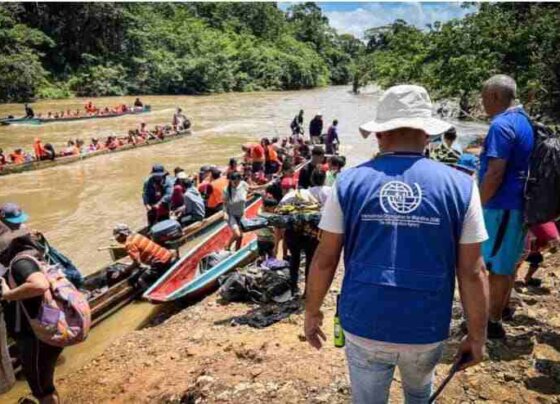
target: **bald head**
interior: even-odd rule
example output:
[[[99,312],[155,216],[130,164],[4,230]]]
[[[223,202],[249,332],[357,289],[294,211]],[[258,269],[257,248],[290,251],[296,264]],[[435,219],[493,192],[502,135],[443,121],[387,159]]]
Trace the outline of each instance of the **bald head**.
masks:
[[[517,86],[515,80],[509,76],[501,74],[493,76],[484,83],[482,93],[482,101],[487,114],[491,117],[504,111],[513,105],[515,98],[516,100]]]

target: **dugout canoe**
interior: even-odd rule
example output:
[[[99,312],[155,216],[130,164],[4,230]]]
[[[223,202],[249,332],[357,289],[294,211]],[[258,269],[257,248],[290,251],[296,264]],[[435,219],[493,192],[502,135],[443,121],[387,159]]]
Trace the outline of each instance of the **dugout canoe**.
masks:
[[[129,115],[137,115],[151,112],[151,107],[148,104],[141,109],[133,109],[125,112],[119,113],[102,114],[71,117],[55,118],[15,118],[8,118],[0,120],[0,125],[12,125],[16,124],[31,125],[35,126],[50,123],[61,123],[77,121],[96,119],[114,118]]]
[[[191,134],[191,130],[183,130],[174,135],[168,135],[162,140],[152,139],[136,145],[126,144],[113,150],[107,149],[79,155],[75,156],[75,155],[70,156],[58,157],[53,160],[34,161],[26,163],[14,165],[6,165],[0,168],[0,176],[44,169],[73,163],[94,157],[107,154],[120,152],[165,143],[182,138]]]
[[[255,247],[252,242],[256,237],[255,232],[244,233],[242,246],[252,245],[242,250],[240,254],[234,254],[207,272],[200,274],[199,266],[202,259],[210,254],[224,249],[232,235],[232,230],[225,221],[221,220],[216,225],[215,229],[187,254],[176,263],[157,281],[144,293],[143,298],[153,303],[163,303],[180,299],[192,299],[204,296],[215,288],[219,276],[232,269],[250,256],[251,251]],[[250,218],[256,217],[262,204],[262,199],[261,195],[254,195],[247,203],[245,211],[245,217]]]

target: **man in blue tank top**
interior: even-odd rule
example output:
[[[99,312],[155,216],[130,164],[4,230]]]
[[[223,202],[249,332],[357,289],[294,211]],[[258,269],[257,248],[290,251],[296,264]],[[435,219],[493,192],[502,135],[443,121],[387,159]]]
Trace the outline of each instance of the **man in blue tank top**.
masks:
[[[488,338],[502,338],[506,335],[501,320],[507,304],[514,281],[517,265],[523,253],[526,231],[523,225],[524,189],[534,137],[532,126],[522,107],[514,105],[516,96],[516,83],[511,77],[504,75],[495,75],[484,84],[482,99],[485,110],[492,120],[488,133],[484,141],[480,157],[480,190],[485,222],[490,237],[483,245],[483,253],[486,266],[490,273],[489,279],[490,289],[490,321],[488,325]]]
[[[320,244],[312,264],[307,289],[305,320],[305,335],[312,346],[319,349],[325,339],[321,326],[323,317],[320,308],[333,279],[343,248],[345,272],[340,299],[339,313],[347,344],[346,350],[350,373],[353,401],[358,404],[387,403],[395,366],[399,366],[406,403],[427,403],[431,392],[434,369],[440,358],[449,329],[455,282],[457,278],[468,325],[468,334],[460,344],[458,356],[468,357],[463,367],[475,365],[482,360],[486,334],[488,306],[488,285],[481,254],[481,243],[487,238],[478,190],[471,177],[460,171],[424,157],[423,151],[430,135],[438,135],[449,129],[452,125],[432,117],[432,104],[426,90],[420,86],[405,85],[389,88],[380,100],[375,120],[362,126],[360,130],[364,136],[375,132],[381,153],[373,159],[340,174],[325,205],[320,226],[323,231]]]

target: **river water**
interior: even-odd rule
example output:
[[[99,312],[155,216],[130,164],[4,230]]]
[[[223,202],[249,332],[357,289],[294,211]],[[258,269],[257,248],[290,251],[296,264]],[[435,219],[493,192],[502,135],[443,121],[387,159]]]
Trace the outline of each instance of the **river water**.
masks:
[[[70,257],[85,275],[109,263],[108,253],[96,251],[100,247],[111,243],[111,228],[118,222],[129,223],[134,229],[144,225],[145,215],[141,200],[142,183],[154,163],[163,163],[170,172],[176,165],[194,173],[203,163],[225,165],[229,157],[240,155],[240,143],[266,136],[284,136],[288,134],[290,121],[300,109],[305,109],[305,125],[318,110],[323,113],[326,127],[333,119],[338,119],[342,154],[347,156],[350,166],[370,158],[377,149],[373,139],[364,140],[358,133],[358,125],[372,119],[381,92],[374,86],[357,95],[351,94],[350,87],[338,86],[298,92],[267,92],[202,96],[151,96],[141,97],[144,103],[151,105],[153,112],[144,115],[80,122],[57,123],[40,126],[0,126],[0,148],[9,153],[14,147],[23,147],[30,150],[34,138],[38,137],[60,149],[68,139],[81,138],[88,142],[91,137],[102,137],[113,134],[121,135],[145,121],[151,127],[157,124],[169,123],[176,107],[181,106],[193,122],[193,135],[169,143],[101,156],[68,165],[31,172],[0,177],[0,203],[15,201],[30,215],[30,227],[44,232],[51,243]],[[114,339],[140,326],[150,317],[153,311],[148,303],[134,303],[98,326],[85,343],[65,350],[66,363],[57,369],[58,377],[78,369],[104,350]],[[75,98],[67,100],[41,101],[33,105],[35,113],[81,108],[87,100]],[[485,125],[470,123],[456,123],[463,142],[485,131]],[[108,97],[93,99],[97,106],[111,106],[121,103],[132,104],[134,97]],[[18,383],[17,387],[0,399],[9,402],[14,401],[28,389],[24,383]],[[0,116],[22,114],[23,106],[14,104],[0,105]]]
[[[152,106],[152,112],[145,115],[77,122],[57,123],[38,126],[16,125],[0,127],[0,147],[9,152],[15,147],[31,148],[34,138],[38,137],[60,149],[68,139],[82,138],[88,143],[91,137],[102,137],[112,134],[123,134],[145,121],[149,126],[170,122],[175,107],[180,106],[192,120],[194,135],[168,143],[115,154],[105,155],[68,165],[37,171],[0,177],[0,203],[15,201],[30,215],[30,225],[46,234],[51,243],[69,256],[84,273],[90,273],[109,261],[108,254],[96,250],[110,243],[111,231],[114,224],[124,222],[135,228],[143,226],[145,219],[141,198],[143,180],[154,163],[163,163],[170,172],[176,165],[193,172],[204,163],[225,165],[229,157],[240,154],[240,143],[266,136],[283,136],[289,133],[289,122],[300,109],[304,109],[306,125],[317,111],[322,111],[326,125],[334,119],[338,119],[343,154],[347,155],[350,164],[355,164],[370,157],[375,149],[373,139],[363,140],[358,133],[358,125],[374,118],[374,111],[381,92],[373,86],[358,95],[352,94],[346,85],[305,91],[220,94],[205,96],[141,96],[143,102]],[[64,100],[42,101],[32,104],[36,113],[81,108],[87,99],[75,98]],[[121,103],[132,104],[134,97],[106,97],[92,100],[98,106],[111,106]],[[0,116],[22,114],[23,106],[15,104],[0,105]],[[466,135],[482,133],[485,128],[477,123],[459,125],[460,133]]]

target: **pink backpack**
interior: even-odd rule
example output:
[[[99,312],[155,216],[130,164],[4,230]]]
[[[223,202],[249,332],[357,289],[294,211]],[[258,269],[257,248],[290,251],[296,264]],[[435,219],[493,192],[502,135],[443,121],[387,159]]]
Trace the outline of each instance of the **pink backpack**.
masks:
[[[26,258],[35,262],[49,281],[50,287],[44,294],[37,318],[31,318],[21,301],[17,301],[16,312],[16,330],[18,329],[21,319],[20,307],[23,310],[37,338],[43,342],[53,346],[64,347],[82,342],[87,338],[91,325],[91,311],[86,297],[66,278],[58,264],[53,266],[43,262],[31,256],[22,254],[15,257],[10,264],[11,269],[16,261]],[[15,287],[15,282],[10,270],[10,283]]]

